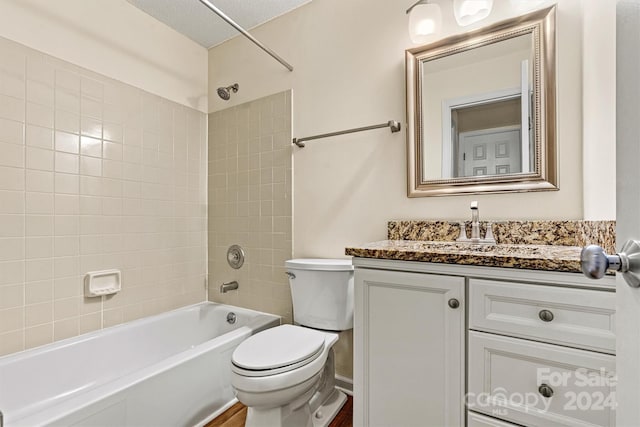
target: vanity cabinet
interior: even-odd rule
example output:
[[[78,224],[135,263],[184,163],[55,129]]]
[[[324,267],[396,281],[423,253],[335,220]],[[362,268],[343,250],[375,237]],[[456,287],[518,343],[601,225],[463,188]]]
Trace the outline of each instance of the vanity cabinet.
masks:
[[[470,278],[468,282],[469,302],[468,362],[467,402],[470,419],[477,412],[526,426],[570,425],[575,426],[615,426],[615,296],[613,292],[557,286],[553,282],[532,284],[524,282],[487,280]],[[578,284],[589,285],[588,280],[578,276]]]
[[[354,363],[354,426],[546,426],[555,425],[578,426],[614,426],[615,421],[615,281],[611,276],[595,283],[578,274],[400,261],[354,258],[355,272]]]
[[[463,399],[465,375],[465,278],[441,275],[357,268],[355,274],[354,360],[354,426],[455,426],[464,424],[465,411]]]

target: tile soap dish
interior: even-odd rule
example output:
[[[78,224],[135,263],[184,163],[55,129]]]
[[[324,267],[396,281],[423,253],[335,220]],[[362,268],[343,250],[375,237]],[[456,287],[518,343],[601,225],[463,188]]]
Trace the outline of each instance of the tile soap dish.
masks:
[[[85,275],[84,280],[85,297],[99,297],[105,295],[115,294],[121,290],[121,271],[113,268],[112,270],[106,270],[89,272]]]

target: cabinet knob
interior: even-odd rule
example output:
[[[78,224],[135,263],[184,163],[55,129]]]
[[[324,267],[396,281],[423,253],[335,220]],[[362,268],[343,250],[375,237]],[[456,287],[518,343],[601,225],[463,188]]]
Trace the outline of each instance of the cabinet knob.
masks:
[[[554,318],[554,316],[552,312],[548,310],[544,309],[546,310],[541,310],[539,313],[539,317],[542,321],[547,322],[551,322]]]
[[[460,303],[458,299],[452,298],[453,299],[449,299],[448,302],[449,307],[453,309],[457,309],[460,305]]]
[[[538,389],[539,392],[543,397],[548,398],[552,397],[554,393],[553,389],[548,385],[546,384],[541,384]]]

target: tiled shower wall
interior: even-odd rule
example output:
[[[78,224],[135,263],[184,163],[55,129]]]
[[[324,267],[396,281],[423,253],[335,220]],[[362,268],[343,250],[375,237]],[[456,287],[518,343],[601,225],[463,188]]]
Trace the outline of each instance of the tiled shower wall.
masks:
[[[206,118],[204,114],[0,38],[0,355],[17,351],[200,301],[205,300],[206,240]],[[112,268],[122,269],[123,290],[115,296],[88,299],[83,297],[83,276],[85,272]]]
[[[209,299],[211,300],[278,314],[289,324],[292,320],[291,297],[283,263],[292,256],[291,92],[287,91],[217,112],[209,114]],[[233,244],[240,244],[246,252],[245,266],[236,271],[227,264],[226,249]],[[238,281],[240,289],[223,294],[219,292],[220,284],[233,280]]]

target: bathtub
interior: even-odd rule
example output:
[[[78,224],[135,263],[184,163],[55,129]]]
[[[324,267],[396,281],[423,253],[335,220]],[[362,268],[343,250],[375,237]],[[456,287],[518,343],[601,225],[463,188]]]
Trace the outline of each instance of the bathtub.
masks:
[[[4,416],[4,427],[68,426],[201,426],[236,402],[230,381],[230,355],[239,343],[254,333],[280,324],[280,317],[227,305],[205,302],[120,325],[0,358],[0,409]],[[236,320],[233,325],[227,321],[228,313],[234,313]]]

